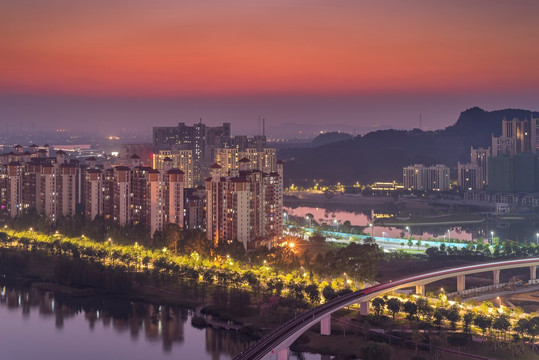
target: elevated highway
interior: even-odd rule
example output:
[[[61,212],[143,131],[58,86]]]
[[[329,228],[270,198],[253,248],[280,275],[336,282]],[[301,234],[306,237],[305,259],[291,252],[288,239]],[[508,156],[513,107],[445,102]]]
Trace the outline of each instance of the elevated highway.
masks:
[[[251,346],[236,356],[234,360],[254,360],[271,359],[284,360],[288,359],[288,348],[302,334],[317,323],[321,323],[321,333],[329,336],[331,329],[331,314],[349,305],[359,303],[361,313],[365,315],[368,313],[368,305],[370,300],[385,293],[404,288],[416,287],[416,292],[424,294],[424,285],[451,277],[457,277],[457,288],[459,292],[465,289],[465,275],[492,271],[494,284],[499,283],[500,270],[526,267],[530,267],[530,280],[536,280],[536,268],[539,263],[539,258],[530,258],[495,262],[465,266],[434,271],[408,277],[380,284],[339,297],[302,314],[275,329]]]

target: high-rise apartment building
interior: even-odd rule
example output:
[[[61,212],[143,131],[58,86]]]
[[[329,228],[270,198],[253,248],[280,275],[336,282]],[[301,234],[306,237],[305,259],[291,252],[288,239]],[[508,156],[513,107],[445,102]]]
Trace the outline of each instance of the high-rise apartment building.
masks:
[[[184,183],[185,187],[189,188],[193,188],[195,185],[193,151],[191,150],[160,150],[159,152],[153,155],[153,169],[161,170],[167,167],[167,162],[171,162],[171,167],[182,170],[184,174]]]
[[[522,120],[515,118],[511,120],[504,119],[502,121],[502,135],[499,137],[492,136],[492,156],[507,155],[513,155],[524,152],[530,152],[535,154],[539,154],[539,119],[534,119],[534,118]]]
[[[439,164],[427,167],[420,164],[415,164],[403,168],[403,179],[404,189],[411,190],[434,191],[446,191],[450,189],[450,180],[449,169],[447,166]]]
[[[46,145],[46,150],[32,145],[29,150],[23,151],[23,146],[17,145],[14,152],[2,155],[3,162],[10,161],[0,167],[0,181],[2,189],[0,195],[0,208],[4,214],[13,217],[20,215],[27,209],[34,208],[39,213],[45,214],[53,221],[62,216],[74,216],[82,197],[81,179],[84,173],[77,160],[67,160],[66,153],[61,150],[57,152],[55,157],[48,157],[50,149]]]
[[[222,171],[226,174],[230,171],[237,171],[240,167],[240,160],[245,158],[249,160],[253,169],[258,169],[264,172],[269,173],[277,171],[276,148],[263,148],[259,149],[255,148],[246,148],[244,152],[236,148],[220,148],[215,150],[215,162],[222,167]]]
[[[503,118],[502,123],[502,136],[492,138],[492,157],[488,158],[488,188],[489,192],[507,192],[511,193],[518,192],[527,193],[539,191],[539,169],[538,165],[539,143],[539,119],[523,120],[516,119],[509,121]]]
[[[471,163],[466,164],[462,164],[459,162],[457,167],[458,173],[458,185],[464,190],[481,190],[485,189],[488,183],[488,159],[491,153],[490,148],[475,148],[471,147],[470,154]]]
[[[214,164],[211,168],[211,176],[206,179],[206,193],[207,211],[206,224],[207,238],[217,244],[222,241],[231,241],[237,239],[247,248],[253,240],[281,235],[283,229],[282,214],[283,208],[282,201],[283,181],[282,162],[276,162],[277,171],[268,173],[253,168],[250,160],[244,158],[239,160],[239,169],[225,172],[220,165]]]
[[[458,176],[457,180],[459,185],[461,189],[466,190],[472,190],[481,189],[481,180],[480,182],[481,173],[480,175],[481,169],[475,164],[464,164],[458,163]]]
[[[191,126],[181,123],[174,127],[153,127],[153,143],[155,152],[161,158],[169,157],[174,160],[173,156],[187,150],[192,151],[193,177],[193,185],[189,184],[189,186],[201,185],[209,173],[210,166],[216,162],[215,158],[222,149],[233,149],[242,154],[236,156],[237,160],[247,157],[256,163],[257,168],[273,171],[268,164],[275,161],[267,158],[275,155],[275,150],[265,150],[266,144],[266,135],[258,135],[251,138],[241,135],[231,137],[230,123],[225,123],[221,126],[211,127],[200,122]],[[182,167],[174,165],[186,173],[186,181],[189,181],[189,175]],[[252,151],[255,155],[247,155]],[[261,155],[265,151],[265,156]]]
[[[104,170],[99,167],[89,168],[86,172],[86,197],[85,201],[86,219],[91,222],[98,215],[122,225],[142,225],[149,229],[152,235],[157,231],[163,231],[168,223],[176,223],[183,228],[184,216],[184,173],[179,169],[173,168],[171,162],[167,161],[163,169],[159,170],[140,165],[138,156],[132,155],[131,166],[117,166],[111,169]]]
[[[171,150],[173,154],[178,150],[191,150],[192,154],[194,173],[194,180],[196,184],[200,184],[206,174],[206,170],[211,164],[213,160],[213,149],[226,146],[230,141],[230,123],[225,123],[221,126],[211,127],[200,122],[188,127],[185,123],[180,123],[175,127],[153,127],[153,139],[154,151],[157,153],[162,150]]]

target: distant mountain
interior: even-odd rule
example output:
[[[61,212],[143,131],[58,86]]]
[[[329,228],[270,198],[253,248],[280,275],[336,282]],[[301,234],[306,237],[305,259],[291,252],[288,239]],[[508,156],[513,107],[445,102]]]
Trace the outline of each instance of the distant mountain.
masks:
[[[311,147],[316,147],[325,145],[341,141],[353,139],[353,136],[347,133],[337,132],[327,132],[329,133],[324,133],[319,135],[315,138],[313,140],[310,144]]]
[[[329,183],[353,183],[357,181],[361,183],[371,183],[375,181],[402,181],[402,168],[407,165],[418,163],[428,165],[442,163],[456,170],[457,162],[470,162],[470,147],[490,147],[492,135],[500,136],[502,119],[539,117],[539,112],[516,109],[507,109],[488,112],[475,106],[461,113],[456,123],[442,130],[425,132],[418,129],[408,131],[400,130],[382,130],[324,145],[313,148],[284,149],[279,152],[279,157],[285,161],[284,170],[287,183],[308,183],[315,179],[323,179]]]
[[[266,132],[275,138],[283,138],[289,140],[305,140],[312,139],[317,136],[322,132],[337,132],[355,134],[366,134],[373,131],[389,129],[390,127],[386,125],[366,126],[353,126],[328,120],[325,124],[311,124],[288,122],[282,123],[275,125],[268,125]]]

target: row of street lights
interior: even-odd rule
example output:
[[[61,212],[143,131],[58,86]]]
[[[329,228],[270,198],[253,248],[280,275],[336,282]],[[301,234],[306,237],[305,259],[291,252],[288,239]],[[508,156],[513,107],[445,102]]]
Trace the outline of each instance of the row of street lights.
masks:
[[[310,216],[306,214],[305,218],[308,223],[308,228],[312,227],[312,220]],[[288,222],[288,214],[285,210],[285,212],[283,212],[284,223],[287,224]],[[337,233],[339,230],[339,221],[335,219],[334,218],[333,223],[335,225]],[[490,244],[493,245],[494,233],[495,235],[494,231],[490,231]],[[447,238],[449,243],[451,240],[451,231],[449,228],[447,231],[448,238]],[[370,222],[368,226],[371,228],[371,237],[373,237],[373,231],[374,225]],[[539,245],[539,232],[537,232],[536,235],[536,245]],[[410,226],[406,226],[405,228],[407,233],[411,234]],[[386,233],[382,232],[384,239]],[[444,233],[444,237],[445,239],[445,235]]]

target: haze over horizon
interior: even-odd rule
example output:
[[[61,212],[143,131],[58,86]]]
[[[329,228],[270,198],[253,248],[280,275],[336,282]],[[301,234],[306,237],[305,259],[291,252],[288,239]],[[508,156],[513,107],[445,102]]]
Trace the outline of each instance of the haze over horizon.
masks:
[[[118,0],[83,2],[56,0],[38,3],[27,0],[0,0],[0,128],[48,129],[61,127],[89,131],[106,129],[112,132],[125,128],[149,131],[152,126],[168,126],[181,122],[192,124],[200,118],[209,125],[231,122],[233,133],[258,133],[258,116],[266,117],[269,136],[284,123],[312,124],[321,126],[339,124],[360,130],[383,126],[408,129],[418,127],[419,113],[423,118],[423,129],[434,130],[453,124],[461,111],[476,105],[490,111],[507,107],[538,110],[539,68],[535,65],[539,50],[534,44],[539,35],[534,15],[539,13],[539,3],[532,1],[457,1],[449,3],[435,3],[426,0],[369,2],[339,1],[280,1],[189,2],[165,0],[150,2],[136,0],[126,3]]]

